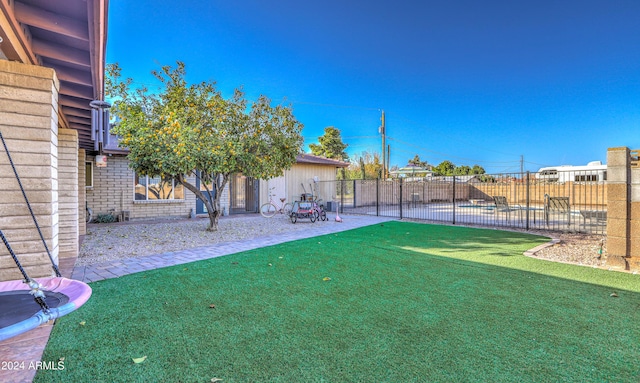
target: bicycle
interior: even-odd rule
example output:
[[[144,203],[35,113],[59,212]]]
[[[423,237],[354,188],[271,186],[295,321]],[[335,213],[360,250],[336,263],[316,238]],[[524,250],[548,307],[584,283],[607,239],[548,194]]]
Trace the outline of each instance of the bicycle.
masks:
[[[311,193],[310,196],[310,200],[311,200],[316,220],[324,221],[328,219],[326,213],[324,206],[324,201],[320,198],[318,190],[318,182],[317,178],[313,178],[313,186],[309,183]],[[305,192],[304,196],[308,196],[305,189],[304,184],[300,184]]]
[[[280,198],[281,206],[278,206],[273,199],[274,194],[269,193],[269,202],[263,204],[260,208],[260,213],[263,217],[268,218],[274,217],[277,212],[287,215],[285,216],[290,216],[293,206],[291,203],[283,203],[287,198]],[[268,189],[271,191],[273,188]]]
[[[316,218],[318,220],[325,221],[327,220],[327,216],[326,212],[324,208],[323,200],[321,199],[317,199],[319,200],[313,201]]]

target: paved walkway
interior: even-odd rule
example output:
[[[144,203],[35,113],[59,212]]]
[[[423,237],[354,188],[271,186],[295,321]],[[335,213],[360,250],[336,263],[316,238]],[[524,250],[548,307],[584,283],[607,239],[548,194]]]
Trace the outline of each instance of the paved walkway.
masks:
[[[313,230],[298,230],[287,233],[254,238],[250,240],[227,242],[179,251],[132,258],[123,259],[87,266],[76,266],[73,271],[72,279],[80,280],[88,283],[106,279],[116,278],[128,274],[202,260],[226,255],[253,249],[311,237],[343,231],[393,220],[395,218],[360,215],[349,215],[342,217],[344,221],[340,223],[332,221],[313,226]]]

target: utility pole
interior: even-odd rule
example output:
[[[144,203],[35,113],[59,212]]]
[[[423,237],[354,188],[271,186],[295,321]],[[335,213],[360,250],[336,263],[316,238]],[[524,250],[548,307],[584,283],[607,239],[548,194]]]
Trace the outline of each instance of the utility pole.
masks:
[[[386,134],[385,129],[386,131],[385,122],[385,115],[384,110],[382,110],[380,131],[382,138],[382,154],[381,152],[382,158],[382,178],[386,180],[386,162],[385,158],[386,158],[385,154],[386,150]]]
[[[390,170],[390,145],[387,145],[387,151],[386,162],[387,160],[386,168],[389,172]]]
[[[520,164],[520,170],[521,174],[524,174],[524,157],[525,156],[521,155]]]

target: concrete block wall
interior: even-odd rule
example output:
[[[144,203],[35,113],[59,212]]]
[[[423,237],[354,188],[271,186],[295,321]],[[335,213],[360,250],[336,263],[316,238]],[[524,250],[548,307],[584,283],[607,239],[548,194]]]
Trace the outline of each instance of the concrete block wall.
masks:
[[[78,152],[79,148],[78,139],[78,132],[73,129],[59,129],[58,138],[58,175],[59,199],[58,203],[59,209],[59,258],[74,258],[78,256],[79,240],[78,215],[79,186],[78,169],[79,165],[78,160]]]
[[[630,169],[630,196],[629,231],[629,269],[635,271],[640,271],[640,162],[638,156],[640,151],[631,151],[631,157],[632,159]]]
[[[636,169],[632,170],[630,149],[626,147],[608,148],[607,158],[608,174],[608,189],[607,238],[607,264],[614,267],[619,267],[628,270],[640,270],[640,252],[637,247],[640,239],[640,229],[638,225],[640,221],[640,198],[636,201],[632,201],[632,195],[640,193],[631,191],[640,187],[640,178]],[[635,174],[636,181],[631,177]]]
[[[7,143],[8,148],[52,256],[57,259],[59,250],[58,241],[59,225],[58,184],[58,95],[59,83],[53,70],[4,60],[0,60],[0,130]],[[10,165],[3,146],[0,150],[0,227],[24,267],[31,277],[52,276],[51,266]],[[0,280],[22,279],[22,277],[5,246],[0,244]]]

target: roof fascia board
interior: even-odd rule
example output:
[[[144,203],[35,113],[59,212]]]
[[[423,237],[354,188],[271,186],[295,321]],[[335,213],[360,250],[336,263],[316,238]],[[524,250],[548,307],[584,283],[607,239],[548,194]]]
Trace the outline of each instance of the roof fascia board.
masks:
[[[0,35],[3,39],[2,45],[2,49],[6,56],[11,61],[18,61],[24,63],[37,65],[38,61],[37,57],[31,48],[27,35],[16,18],[14,9],[8,0],[0,0]]]

